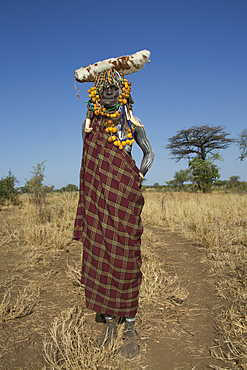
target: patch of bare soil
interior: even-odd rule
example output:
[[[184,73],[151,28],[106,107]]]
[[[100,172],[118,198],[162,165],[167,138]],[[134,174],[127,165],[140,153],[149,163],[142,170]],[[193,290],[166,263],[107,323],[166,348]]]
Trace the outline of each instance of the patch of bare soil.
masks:
[[[121,369],[190,370],[194,369],[199,370],[207,368],[223,369],[222,363],[210,356],[210,350],[214,345],[214,340],[217,335],[215,328],[215,320],[222,303],[216,296],[212,281],[213,277],[209,275],[209,267],[207,263],[201,263],[204,253],[189,241],[182,238],[176,234],[160,228],[146,225],[143,237],[143,246],[148,246],[152,253],[165,267],[168,275],[177,276],[182,288],[187,289],[189,294],[184,297],[175,293],[167,295],[166,301],[153,305],[151,301],[148,309],[141,309],[142,304],[140,302],[140,311],[136,326],[140,337],[141,353],[136,360],[117,368]],[[99,336],[103,329],[103,324],[95,322],[95,314],[87,310],[84,303],[83,290],[78,283],[81,257],[81,244],[77,242],[71,242],[66,249],[41,255],[33,264],[29,265],[28,252],[22,246],[21,242],[1,248],[0,284],[0,300],[3,320],[0,324],[0,370],[39,370],[52,368],[44,359],[44,343],[50,340],[50,335],[49,329],[56,318],[58,325],[61,312],[77,306],[81,308],[84,320],[84,332],[93,337]],[[98,369],[114,368],[102,366]],[[119,360],[121,365],[121,355],[118,353]],[[144,259],[149,258],[145,254]]]

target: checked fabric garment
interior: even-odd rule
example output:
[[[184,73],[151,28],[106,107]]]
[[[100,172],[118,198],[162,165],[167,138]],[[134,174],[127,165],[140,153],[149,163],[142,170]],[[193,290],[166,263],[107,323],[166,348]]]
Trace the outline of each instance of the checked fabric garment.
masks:
[[[139,290],[142,278],[141,267],[142,262],[140,249],[142,232],[143,230],[140,216],[144,202],[140,186],[139,171],[130,155],[107,141],[107,135],[101,122],[102,118],[94,118],[92,122],[93,131],[87,135],[84,141],[81,172],[80,195],[74,230],[74,239],[82,239],[83,245],[82,278],[81,282],[85,287],[86,304],[88,308],[102,314],[118,316],[135,316],[137,310]]]

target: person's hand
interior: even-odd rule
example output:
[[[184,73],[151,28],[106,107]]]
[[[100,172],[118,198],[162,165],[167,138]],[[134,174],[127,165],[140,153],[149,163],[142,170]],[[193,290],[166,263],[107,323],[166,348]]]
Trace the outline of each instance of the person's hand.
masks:
[[[138,174],[140,179],[141,179],[142,182],[144,179],[144,177],[142,173],[140,171],[139,174]]]

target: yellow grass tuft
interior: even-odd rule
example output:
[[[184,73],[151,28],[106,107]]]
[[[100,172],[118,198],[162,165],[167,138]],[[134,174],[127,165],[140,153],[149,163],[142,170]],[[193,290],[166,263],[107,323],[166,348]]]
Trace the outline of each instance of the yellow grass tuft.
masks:
[[[14,286],[8,287],[6,292],[3,297],[2,301],[0,305],[0,321],[4,322],[5,321],[16,319],[26,316],[32,313],[34,307],[38,301],[40,294],[40,286],[34,283],[30,283],[30,284],[26,286],[21,290],[20,289],[16,292]]]

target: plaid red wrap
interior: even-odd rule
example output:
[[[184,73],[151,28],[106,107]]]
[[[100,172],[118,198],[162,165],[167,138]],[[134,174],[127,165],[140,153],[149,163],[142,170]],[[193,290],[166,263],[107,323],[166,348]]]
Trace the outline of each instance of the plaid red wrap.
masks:
[[[142,263],[140,247],[143,228],[140,216],[144,201],[140,187],[139,171],[134,161],[125,151],[121,150],[112,144],[108,143],[107,138],[101,118],[94,118],[92,122],[93,131],[87,135],[84,141],[81,171],[80,196],[75,223],[74,234],[75,239],[83,239],[82,283],[85,287],[86,303],[88,308],[99,313],[117,316],[135,316],[137,309],[139,292],[142,276],[140,268]]]

